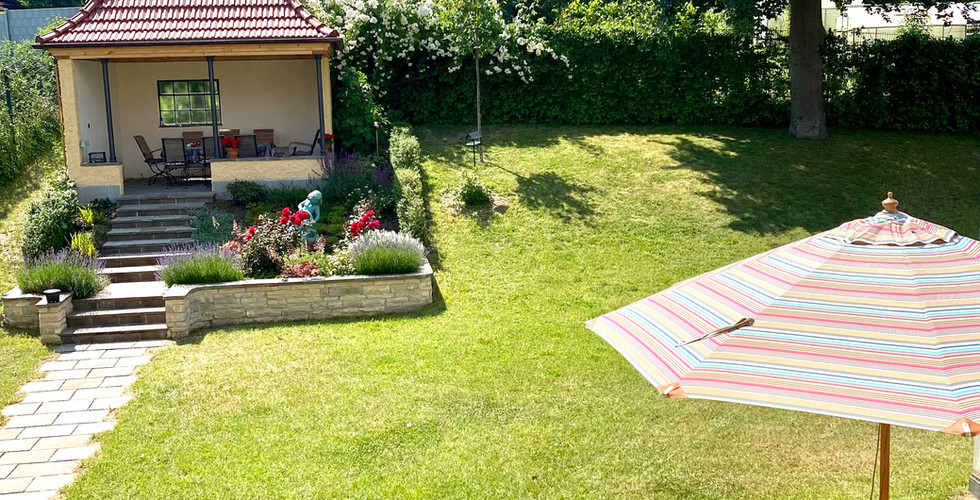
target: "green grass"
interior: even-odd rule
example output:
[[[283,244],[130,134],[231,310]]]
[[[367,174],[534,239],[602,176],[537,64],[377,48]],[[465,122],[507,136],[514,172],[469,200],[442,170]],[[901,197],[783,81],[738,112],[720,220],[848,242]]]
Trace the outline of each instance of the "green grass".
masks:
[[[420,128],[433,221],[438,292],[434,306],[418,315],[213,331],[159,352],[134,386],[139,396],[121,410],[119,426],[101,438],[102,452],[67,490],[68,498],[467,498],[850,499],[868,496],[877,429],[874,424],[794,412],[698,400],[663,399],[620,355],[582,325],[584,321],[648,295],[682,279],[876,211],[887,190],[893,190],[903,209],[976,238],[980,140],[969,138],[835,130],[827,143],[791,141],[783,130],[720,128],[585,128],[517,127],[488,129],[488,160],[477,173],[496,193],[496,204],[477,214],[448,210],[441,193],[456,182],[466,162],[458,130]],[[970,468],[971,441],[943,434],[901,428],[893,430],[893,496],[905,499],[947,498],[964,493]]]
[[[13,182],[0,188],[0,294],[5,293],[16,285],[16,272],[22,266],[21,249],[23,222],[30,202],[37,199],[50,182],[55,163],[60,159],[53,154],[51,157],[41,159]],[[36,336],[32,336],[0,327],[0,392],[0,406],[4,405],[13,398],[16,390],[25,382],[38,375],[36,371],[39,361],[50,355],[48,349],[44,347]],[[6,417],[0,415],[0,422],[6,422]]]

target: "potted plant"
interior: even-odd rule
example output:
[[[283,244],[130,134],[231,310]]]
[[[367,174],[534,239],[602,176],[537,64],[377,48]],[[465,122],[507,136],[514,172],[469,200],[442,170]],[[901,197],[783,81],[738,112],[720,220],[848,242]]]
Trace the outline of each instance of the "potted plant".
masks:
[[[324,138],[323,142],[325,151],[332,151],[333,147],[334,139],[334,135],[330,133],[324,134]]]
[[[239,148],[241,144],[241,140],[236,137],[232,136],[226,136],[221,139],[221,144],[225,149],[226,153],[226,157],[230,159],[237,159],[239,156]]]

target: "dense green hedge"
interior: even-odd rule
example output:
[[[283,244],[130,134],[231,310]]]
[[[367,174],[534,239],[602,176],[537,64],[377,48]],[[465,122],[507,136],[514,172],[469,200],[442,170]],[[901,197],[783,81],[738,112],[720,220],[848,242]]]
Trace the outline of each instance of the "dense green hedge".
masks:
[[[33,49],[28,42],[14,43],[7,41],[0,44],[0,63],[9,85],[11,109],[7,108],[7,85],[0,77],[0,186],[13,179],[40,155],[49,150],[60,137],[60,129],[57,108],[56,84],[54,74],[54,61],[47,52]]]
[[[750,39],[740,35],[696,33],[671,35],[633,32],[576,31],[557,28],[549,33],[551,47],[569,58],[569,66],[550,58],[537,59],[532,82],[526,84],[511,75],[496,73],[482,77],[484,119],[489,122],[596,124],[677,122],[686,123],[738,123],[761,124],[785,120],[789,104],[783,99],[772,99],[772,92],[788,93],[788,81],[782,76],[786,49],[781,45],[753,46]],[[457,72],[441,71],[438,75],[389,89],[385,104],[391,109],[398,109],[411,121],[422,123],[463,123],[475,121],[474,69],[472,63]]]
[[[789,103],[786,38],[774,37],[760,43],[735,33],[656,33],[587,31],[556,28],[547,34],[552,47],[569,58],[570,67],[551,59],[537,60],[533,82],[523,83],[512,75],[496,73],[482,77],[484,123],[643,124],[670,123],[712,123],[758,125],[786,125],[789,115]],[[829,37],[825,47],[827,108],[829,124],[854,127],[980,134],[980,56],[980,36],[961,40],[941,40],[911,35],[892,40],[850,45],[835,37]],[[384,100],[385,106],[415,123],[475,123],[474,70],[472,63],[456,73],[443,71],[390,88]]]
[[[825,92],[828,98],[827,112],[830,123],[852,127],[980,134],[980,36],[975,35],[963,40],[941,40],[922,35],[906,35],[890,41],[876,41],[858,45],[849,45],[839,38],[830,37],[825,47],[826,71]]]

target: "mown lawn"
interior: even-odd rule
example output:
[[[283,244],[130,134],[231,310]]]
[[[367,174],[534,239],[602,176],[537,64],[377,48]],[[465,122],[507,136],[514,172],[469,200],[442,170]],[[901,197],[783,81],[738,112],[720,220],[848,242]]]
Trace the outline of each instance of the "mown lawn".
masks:
[[[23,222],[29,205],[49,184],[55,163],[59,159],[52,157],[42,158],[12,183],[0,188],[0,294],[5,293],[16,285],[15,273],[21,264],[21,247]],[[49,350],[42,345],[36,336],[27,335],[23,332],[11,331],[0,326],[0,406],[6,405],[11,399],[20,385],[37,375],[36,369],[40,360],[50,355]],[[5,422],[7,418],[0,414],[0,423]]]
[[[980,142],[974,138],[840,131],[824,144],[791,141],[783,130],[706,128],[588,128],[516,127],[489,129],[488,162],[477,170],[501,198],[496,209],[459,214],[450,210],[441,192],[455,183],[466,161],[458,129],[421,128],[434,223],[438,293],[435,305],[420,315],[213,331],[161,351],[134,384],[139,396],[122,409],[117,429],[101,436],[102,451],[67,491],[69,498],[640,498],[674,499],[863,498],[870,492],[876,428],[873,424],[792,412],[705,401],[664,399],[615,351],[581,325],[586,320],[660,290],[674,282],[875,211],[889,189],[908,212],[977,237]],[[970,468],[971,444],[967,439],[908,429],[893,430],[893,496],[905,499],[949,498],[964,493]]]

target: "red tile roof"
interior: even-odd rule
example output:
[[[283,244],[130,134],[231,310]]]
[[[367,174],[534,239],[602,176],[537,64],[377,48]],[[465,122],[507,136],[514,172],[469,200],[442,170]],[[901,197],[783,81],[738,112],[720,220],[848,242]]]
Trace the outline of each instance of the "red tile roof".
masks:
[[[90,0],[79,12],[57,28],[36,38],[37,43],[43,46],[157,45],[164,44],[242,42],[299,41],[340,41],[341,37],[338,31],[328,27],[314,17],[296,0]]]

